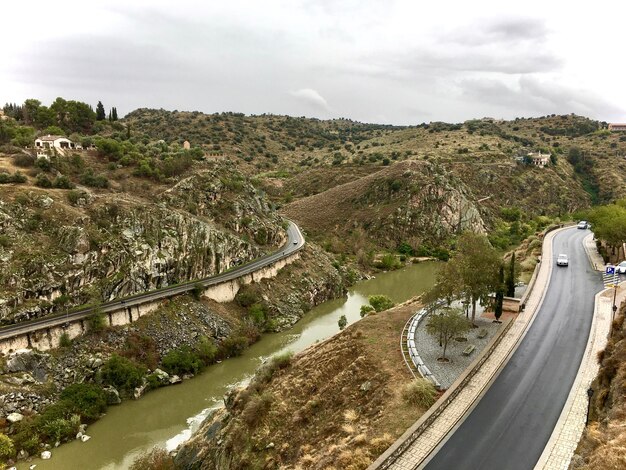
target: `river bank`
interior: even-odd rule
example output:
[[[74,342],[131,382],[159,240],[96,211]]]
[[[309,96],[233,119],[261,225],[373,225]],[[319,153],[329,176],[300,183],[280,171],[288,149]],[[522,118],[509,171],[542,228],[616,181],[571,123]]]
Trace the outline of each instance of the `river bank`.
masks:
[[[432,285],[437,264],[428,262],[410,266],[400,270],[381,274],[370,280],[358,283],[349,290],[347,297],[323,303],[315,308],[290,330],[280,333],[266,334],[239,357],[229,359],[208,369],[193,379],[176,386],[159,389],[148,394],[140,400],[126,402],[119,406],[109,408],[106,417],[90,426],[88,432],[92,439],[85,443],[74,441],[53,450],[53,459],[44,461],[36,460],[39,469],[65,469],[70,463],[74,468],[114,470],[128,468],[136,457],[156,445],[172,447],[186,438],[210,408],[221,403],[223,396],[234,386],[248,379],[262,362],[271,355],[287,350],[299,351],[338,332],[337,319],[345,314],[350,324],[360,319],[359,310],[361,305],[367,302],[367,295],[386,294],[396,302],[401,302],[421,293]],[[28,468],[28,464],[21,464],[18,468],[23,469]]]

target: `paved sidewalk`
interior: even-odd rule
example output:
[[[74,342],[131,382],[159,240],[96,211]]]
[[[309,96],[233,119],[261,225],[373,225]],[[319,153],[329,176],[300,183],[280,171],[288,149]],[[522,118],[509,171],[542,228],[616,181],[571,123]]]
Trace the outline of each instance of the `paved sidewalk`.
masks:
[[[419,467],[444,440],[451,431],[472,407],[486,389],[496,374],[505,364],[527,329],[531,324],[543,300],[546,286],[550,277],[552,268],[552,238],[561,230],[555,230],[547,234],[544,241],[542,252],[542,262],[538,271],[535,283],[535,287],[526,301],[526,308],[517,318],[500,343],[479,370],[441,414],[389,468],[399,470],[412,470]]]
[[[567,470],[571,460],[586,425],[588,401],[587,390],[596,376],[599,369],[597,358],[598,352],[606,347],[612,321],[612,311],[614,290],[610,288],[604,290],[596,295],[594,314],[588,343],[576,378],[569,396],[549,441],[534,470]],[[602,259],[598,254],[594,243],[588,244],[585,238],[585,246],[591,259],[597,257],[596,269],[603,270],[604,266]],[[620,305],[626,297],[626,283],[621,283],[616,294],[616,305]]]

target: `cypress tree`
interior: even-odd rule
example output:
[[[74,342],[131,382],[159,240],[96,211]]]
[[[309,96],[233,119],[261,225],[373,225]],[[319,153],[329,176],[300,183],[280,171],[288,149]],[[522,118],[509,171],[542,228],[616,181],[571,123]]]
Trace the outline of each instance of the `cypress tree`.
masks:
[[[96,120],[99,121],[105,120],[106,116],[104,107],[100,100],[98,103],[96,109]]]
[[[496,321],[498,322],[502,314],[503,309],[504,287],[505,289],[504,276],[505,278],[504,271],[504,267],[502,264],[499,269],[499,280],[495,298],[495,304],[494,313]]]
[[[116,121],[118,120],[118,116],[116,107],[113,107],[112,110],[112,121]]]

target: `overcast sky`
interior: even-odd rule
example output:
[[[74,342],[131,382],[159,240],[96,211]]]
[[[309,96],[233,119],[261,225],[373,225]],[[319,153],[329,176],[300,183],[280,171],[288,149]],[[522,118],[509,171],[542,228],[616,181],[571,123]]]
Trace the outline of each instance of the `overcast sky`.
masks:
[[[269,113],[326,118],[346,117],[365,122],[412,124],[439,120],[457,122],[477,117],[509,118],[573,112],[602,120],[626,122],[625,1],[582,3],[558,0],[495,1],[339,0],[237,0],[217,1],[105,0],[39,2],[24,0],[2,3],[2,52],[0,56],[0,102],[18,102],[34,97],[49,105],[57,96],[116,107],[121,116],[138,107],[219,112]]]

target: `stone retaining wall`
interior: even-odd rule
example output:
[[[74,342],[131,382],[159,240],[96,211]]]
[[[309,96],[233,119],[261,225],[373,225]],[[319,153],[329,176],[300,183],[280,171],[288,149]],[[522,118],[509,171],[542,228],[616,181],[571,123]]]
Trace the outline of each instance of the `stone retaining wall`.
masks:
[[[76,320],[70,320],[64,325],[48,327],[0,340],[0,352],[6,354],[22,348],[33,348],[43,351],[58,347],[63,334],[66,333],[69,338],[73,339],[85,333],[87,329],[86,318]],[[299,252],[295,252],[289,256],[281,259],[252,273],[244,275],[233,280],[227,281],[207,287],[203,292],[203,296],[221,303],[232,301],[242,286],[268,278],[274,277],[280,269],[300,258]],[[104,314],[107,326],[117,326],[129,324],[158,309],[165,298],[157,300],[147,300],[143,303],[136,305],[123,307],[117,310],[108,311]]]

